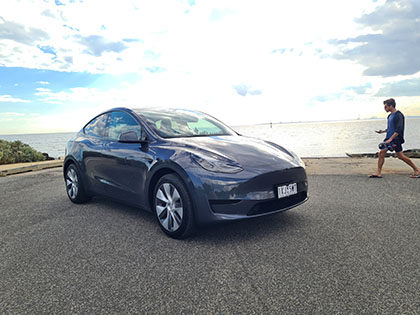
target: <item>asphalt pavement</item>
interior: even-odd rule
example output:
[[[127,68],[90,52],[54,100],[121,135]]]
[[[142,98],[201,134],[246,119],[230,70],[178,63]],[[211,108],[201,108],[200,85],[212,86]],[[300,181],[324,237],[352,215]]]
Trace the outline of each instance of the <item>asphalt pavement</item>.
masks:
[[[0,178],[0,314],[420,314],[420,179],[411,179],[404,175],[388,175],[381,179],[369,179],[364,175],[309,175],[310,200],[304,204],[287,212],[256,219],[207,227],[190,239],[180,241],[168,238],[160,230],[151,213],[102,198],[94,198],[89,204],[73,205],[66,196],[61,168]]]

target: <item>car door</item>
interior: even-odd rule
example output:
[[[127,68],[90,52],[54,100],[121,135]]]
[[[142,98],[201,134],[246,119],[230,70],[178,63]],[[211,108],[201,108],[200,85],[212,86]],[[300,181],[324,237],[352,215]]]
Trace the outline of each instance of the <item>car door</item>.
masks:
[[[106,136],[106,127],[108,119],[108,114],[106,113],[95,118],[86,125],[83,130],[84,138],[81,144],[83,148],[82,153],[82,165],[85,169],[89,190],[101,194],[105,192],[106,185],[104,181],[104,173],[106,170],[103,163],[104,157],[104,143]]]
[[[108,132],[107,138],[104,144],[104,150],[106,170],[105,180],[107,181],[107,194],[112,197],[123,200],[142,204],[146,205],[143,195],[147,171],[149,170],[153,157],[151,153],[139,142],[125,142],[119,141],[122,134],[129,132],[135,132],[139,141],[144,131],[139,122],[129,113],[122,111],[114,111],[109,113]]]

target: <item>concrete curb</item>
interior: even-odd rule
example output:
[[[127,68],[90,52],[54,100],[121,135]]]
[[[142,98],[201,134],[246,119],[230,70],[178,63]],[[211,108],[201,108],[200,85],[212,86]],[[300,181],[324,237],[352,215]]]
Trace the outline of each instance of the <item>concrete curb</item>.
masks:
[[[62,167],[64,161],[62,160],[52,160],[54,161],[32,162],[26,163],[12,164],[0,165],[0,177],[4,177],[8,175],[17,174],[27,172],[40,170],[57,167]]]

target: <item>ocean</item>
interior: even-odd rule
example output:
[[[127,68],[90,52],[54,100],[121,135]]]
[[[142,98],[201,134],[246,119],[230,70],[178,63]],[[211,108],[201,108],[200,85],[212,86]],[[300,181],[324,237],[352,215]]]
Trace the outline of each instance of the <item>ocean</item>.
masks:
[[[233,126],[234,130],[241,134],[262,139],[271,141],[281,145],[293,151],[302,157],[344,157],[348,153],[373,153],[378,151],[378,145],[384,138],[384,134],[380,135],[373,131],[386,128],[386,119],[376,119],[374,120],[356,120],[350,121],[328,122],[288,123],[250,125],[244,126]],[[41,152],[46,153],[55,158],[64,156],[65,144],[76,132],[68,133],[31,134],[13,135],[0,135],[0,139],[11,141],[19,140],[31,146],[35,149]],[[403,146],[404,150],[409,149],[420,149],[420,117],[406,117],[405,126],[405,138],[406,142]]]
[[[272,127],[268,124],[252,126],[246,126],[236,127],[235,130],[239,133],[275,142],[285,147],[290,149],[302,157],[344,157],[348,153],[374,153],[378,151],[378,144],[384,140],[386,134],[377,134],[374,130],[386,129],[387,123],[386,119],[344,121],[334,122],[289,123],[279,124],[273,124]],[[403,149],[420,149],[420,117],[406,117]]]

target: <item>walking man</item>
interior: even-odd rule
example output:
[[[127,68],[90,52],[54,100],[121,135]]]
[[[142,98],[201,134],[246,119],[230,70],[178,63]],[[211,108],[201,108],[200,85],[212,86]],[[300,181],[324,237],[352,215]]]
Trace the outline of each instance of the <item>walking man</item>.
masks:
[[[384,144],[379,153],[378,160],[378,167],[376,173],[368,176],[371,178],[382,178],[381,173],[385,158],[386,153],[390,146],[394,149],[398,158],[406,163],[413,168],[414,172],[410,177],[413,178],[420,178],[420,169],[413,163],[411,159],[404,154],[402,150],[402,144],[405,142],[404,137],[404,115],[400,111],[395,108],[396,104],[395,100],[391,98],[383,102],[385,111],[390,113],[387,119],[387,129],[375,131],[380,134],[386,133],[386,137],[383,143]]]

